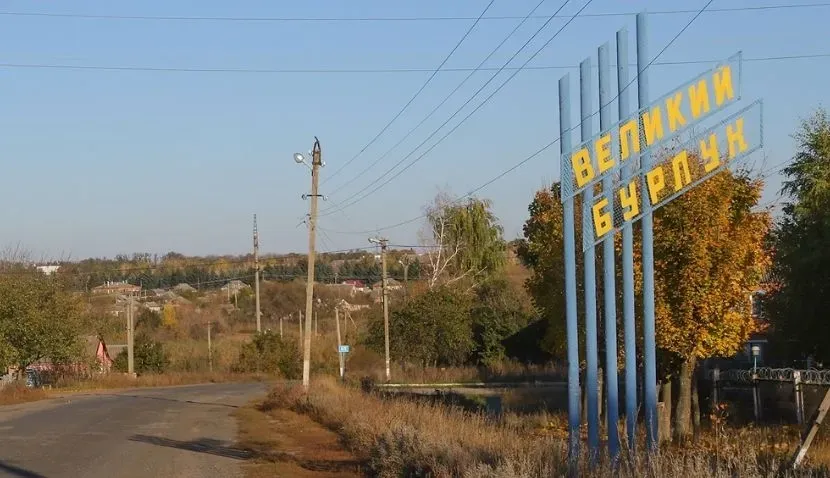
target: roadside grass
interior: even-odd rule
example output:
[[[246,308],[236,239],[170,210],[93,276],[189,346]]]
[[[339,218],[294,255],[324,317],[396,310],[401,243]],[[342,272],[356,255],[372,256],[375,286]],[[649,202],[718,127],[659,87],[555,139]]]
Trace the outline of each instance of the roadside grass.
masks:
[[[11,405],[45,399],[50,397],[47,391],[43,389],[26,387],[24,383],[14,382],[1,387],[0,388],[0,406],[5,405]]]
[[[263,410],[287,409],[302,413],[340,434],[357,458],[365,460],[372,476],[509,477],[564,476],[568,474],[566,459],[566,429],[562,414],[543,413],[526,415],[508,414],[499,419],[434,402],[383,398],[340,385],[333,379],[323,378],[314,382],[308,395],[298,386],[278,386],[269,396]],[[796,474],[785,468],[795,445],[794,437],[771,430],[744,428],[705,435],[687,446],[667,446],[648,460],[641,454],[634,456],[626,452],[621,455],[618,469],[612,473],[607,457],[601,456],[597,467],[592,469],[584,459],[578,464],[578,475],[603,477],[680,476],[687,478],[766,477],[796,476],[830,477],[830,469],[816,462],[825,452],[811,453],[805,467]],[[636,446],[642,451],[643,442]]]
[[[363,465],[349,452],[345,450],[338,435],[307,417],[285,409],[264,409],[259,403],[235,411],[239,428],[237,445],[251,452],[253,459],[242,466],[247,478],[262,478],[276,476],[287,476],[303,478],[350,478],[364,476],[361,472]]]

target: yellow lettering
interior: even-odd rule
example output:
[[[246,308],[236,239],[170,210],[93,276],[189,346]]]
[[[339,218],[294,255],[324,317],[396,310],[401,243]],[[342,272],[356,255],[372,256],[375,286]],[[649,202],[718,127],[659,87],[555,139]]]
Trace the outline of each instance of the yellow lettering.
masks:
[[[681,109],[682,93],[677,92],[674,96],[666,99],[666,108],[670,131],[674,132],[675,131],[686,123],[686,120],[683,115]]]
[[[700,151],[702,158],[706,160],[704,166],[704,170],[707,174],[717,168],[720,164],[720,155],[718,150],[717,137],[713,132],[708,138],[708,142],[704,139],[700,140]]]
[[[691,174],[688,163],[688,154],[686,150],[683,151],[674,156],[672,160],[672,165],[674,176],[673,175],[674,183],[674,191],[676,192],[680,191],[683,187],[692,182]]]
[[[729,159],[734,158],[739,153],[745,151],[748,147],[743,134],[743,126],[744,122],[742,117],[736,119],[734,129],[732,125],[727,125],[726,131],[727,133],[727,138],[729,146]]]
[[[646,176],[651,204],[656,205],[659,199],[659,194],[665,187],[665,177],[661,166],[657,166],[646,174]]]
[[[708,113],[710,109],[709,96],[707,82],[702,79],[695,85],[691,85],[688,90],[688,94],[691,112],[694,119],[696,119],[702,115]]]
[[[597,139],[595,143],[595,155],[598,165],[600,175],[614,166],[614,161],[612,158],[612,153],[610,148],[611,136],[609,133]]]
[[[714,73],[713,80],[717,106],[721,105],[728,99],[730,100],[734,98],[734,94],[732,82],[731,70],[730,66],[727,65],[722,67]]]
[[[624,221],[629,221],[639,214],[639,207],[637,198],[636,183],[635,181],[631,181],[626,188],[619,189],[620,204],[624,210],[623,217]]]
[[[609,202],[607,198],[603,198],[593,205],[592,210],[596,235],[597,238],[601,237],[608,233],[612,228],[612,222],[610,213],[604,210],[608,205]]]
[[[638,153],[640,150],[640,140],[636,120],[630,120],[622,125],[619,130],[620,138],[621,161],[624,161],[629,158],[632,152]]]
[[[643,128],[645,132],[646,144],[650,146],[663,137],[663,130],[661,110],[659,106],[655,106],[649,111],[643,112],[642,117]]]
[[[574,176],[578,187],[582,187],[593,179],[595,174],[590,160],[590,156],[587,148],[582,148],[571,156],[571,159]]]

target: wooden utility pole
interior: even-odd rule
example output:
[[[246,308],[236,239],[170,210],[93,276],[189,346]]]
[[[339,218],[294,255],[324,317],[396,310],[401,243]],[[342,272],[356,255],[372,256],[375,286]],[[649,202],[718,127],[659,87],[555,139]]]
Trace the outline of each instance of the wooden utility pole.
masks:
[[[128,342],[127,346],[128,352],[128,373],[131,377],[135,374],[134,365],[134,330],[133,307],[133,296],[131,292],[129,299],[127,317],[127,338]]]
[[[316,232],[316,228],[318,201],[319,170],[322,165],[321,148],[319,141],[316,137],[312,150],[312,163],[311,168],[312,184],[310,197],[311,201],[310,205],[307,274],[306,305],[306,319],[303,349],[303,386],[307,392],[310,380],[311,338],[311,320],[313,312],[313,304]]]
[[[382,277],[382,294],[384,323],[385,345],[385,374],[387,383],[391,380],[390,353],[389,336],[389,324],[388,315],[389,311],[387,283],[387,275],[386,256],[388,241],[386,238],[370,238],[369,241],[379,245],[381,249]]]
[[[341,337],[340,329],[339,312],[339,306],[335,306],[335,311],[336,331],[338,348],[339,364],[339,369],[341,381],[344,377],[344,355],[341,351],[340,348],[342,344]]]
[[[823,399],[815,413],[815,417],[806,433],[803,435],[802,442],[797,449],[792,462],[792,468],[797,469],[805,457],[807,452],[830,408],[830,389],[828,389]]]
[[[255,264],[255,297],[256,329],[258,333],[261,332],[261,321],[260,298],[260,270],[258,256],[259,246],[256,214],[254,214],[253,231],[254,260]]]
[[[280,337],[282,340],[283,336],[283,317],[284,316],[280,315],[279,320],[279,325]]]
[[[303,340],[303,318],[302,311],[299,311],[298,314],[299,337],[299,340],[302,344]]]
[[[212,352],[211,331],[211,327],[212,323],[208,322],[207,334],[208,342],[208,354],[209,366],[209,370],[212,374],[213,370]]]

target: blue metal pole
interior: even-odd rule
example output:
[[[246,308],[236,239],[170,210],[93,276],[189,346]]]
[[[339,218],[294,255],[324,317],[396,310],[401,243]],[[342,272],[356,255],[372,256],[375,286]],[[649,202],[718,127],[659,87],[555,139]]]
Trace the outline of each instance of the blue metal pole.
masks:
[[[622,228],[622,243],[623,312],[625,359],[625,386],[626,426],[629,449],[633,451],[636,443],[637,397],[635,300],[633,248],[633,229],[631,223],[625,222]],[[626,28],[617,32],[617,59],[618,107],[620,119],[626,118],[630,113],[628,85],[629,77],[628,32]],[[636,167],[630,158],[628,164],[624,165],[622,170],[623,178],[629,179]]]
[[[655,320],[654,276],[653,253],[653,228],[652,207],[647,195],[643,194],[642,238],[643,288],[644,314],[643,318],[644,352],[644,364],[645,418],[647,445],[650,450],[656,449],[658,445],[657,416]],[[640,108],[647,106],[649,102],[648,96],[648,78],[646,68],[648,62],[647,39],[647,14],[638,12],[636,19],[637,33],[638,100]],[[641,156],[642,167],[648,167],[651,163],[651,154],[646,153]],[[645,177],[642,184],[642,192],[646,191]]]
[[[604,301],[605,350],[606,392],[606,410],[608,445],[608,451],[612,462],[616,460],[619,450],[619,440],[617,424],[619,418],[618,407],[617,331],[616,326],[616,297],[614,234],[608,234],[603,241]],[[598,48],[599,76],[600,128],[603,131],[611,126],[611,107],[609,46],[607,42]],[[603,190],[613,206],[613,177],[609,174],[603,181]]]
[[[593,246],[584,251],[584,279],[586,347],[586,389],[587,399],[588,445],[591,458],[597,457],[599,449],[599,419],[598,384],[597,318],[595,264],[595,249]],[[580,96],[581,118],[581,141],[588,141],[592,135],[591,121],[592,111],[591,61],[589,57],[580,63]],[[593,228],[591,218],[591,207],[593,203],[593,190],[590,186],[583,193],[583,236],[593,235]]]
[[[569,461],[573,467],[578,461],[580,435],[579,431],[580,423],[580,405],[579,364],[577,320],[576,263],[574,229],[574,198],[568,198],[563,203],[563,221],[566,312],[566,326],[568,369]],[[567,74],[559,80],[559,113],[560,135],[560,151],[562,156],[570,152],[571,148],[570,76]],[[561,166],[561,177],[565,177],[568,166],[563,159]]]

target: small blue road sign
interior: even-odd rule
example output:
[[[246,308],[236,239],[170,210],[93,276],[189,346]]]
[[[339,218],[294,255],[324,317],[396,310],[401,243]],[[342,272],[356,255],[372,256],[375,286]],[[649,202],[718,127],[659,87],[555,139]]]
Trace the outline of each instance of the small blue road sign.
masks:
[[[350,351],[350,346],[348,345],[340,345],[339,348],[339,352],[342,353],[349,353]]]

